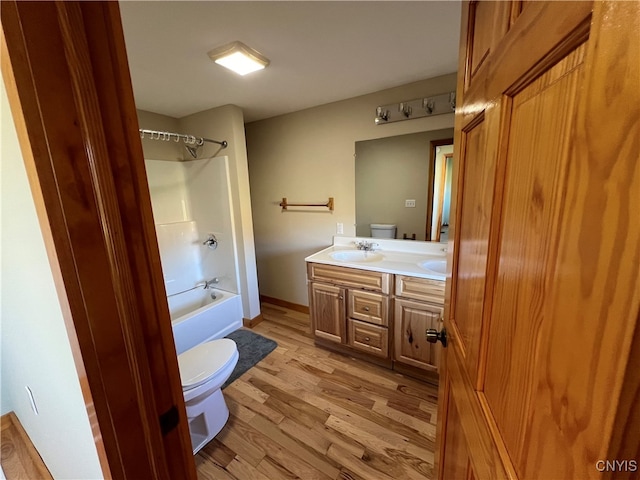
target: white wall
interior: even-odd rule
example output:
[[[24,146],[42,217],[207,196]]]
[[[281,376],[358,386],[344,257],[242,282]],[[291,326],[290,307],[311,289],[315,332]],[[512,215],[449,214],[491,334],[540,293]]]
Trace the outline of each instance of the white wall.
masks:
[[[1,117],[0,207],[1,215],[1,282],[0,286],[1,362],[2,414],[13,409],[55,479],[86,479],[103,478],[63,318],[27,178],[3,83],[0,111]],[[39,415],[35,415],[31,408],[25,388],[28,384],[37,402]]]
[[[246,131],[259,281],[261,294],[304,305],[308,305],[304,257],[331,244],[338,222],[344,224],[344,235],[355,236],[355,142],[364,140],[454,127],[454,114],[449,114],[410,120],[384,125],[374,125],[375,106],[415,99],[456,90],[456,73],[423,81],[297,112],[247,124]],[[290,202],[324,202],[330,197],[335,197],[335,209],[333,213],[322,211],[311,212],[291,211],[282,212],[278,204],[286,196]]]

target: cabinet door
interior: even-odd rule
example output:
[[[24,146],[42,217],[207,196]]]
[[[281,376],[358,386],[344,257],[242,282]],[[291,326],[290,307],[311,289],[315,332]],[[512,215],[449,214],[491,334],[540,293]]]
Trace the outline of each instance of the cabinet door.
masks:
[[[344,303],[345,289],[336,286],[317,283],[310,283],[310,312],[313,331],[316,336],[323,339],[338,343],[344,343],[346,326],[346,319]]]
[[[443,311],[442,307],[425,303],[395,298],[394,329],[394,360],[409,365],[426,370],[437,371],[439,350],[440,347],[427,342],[425,333],[427,329],[432,328],[439,329]]]

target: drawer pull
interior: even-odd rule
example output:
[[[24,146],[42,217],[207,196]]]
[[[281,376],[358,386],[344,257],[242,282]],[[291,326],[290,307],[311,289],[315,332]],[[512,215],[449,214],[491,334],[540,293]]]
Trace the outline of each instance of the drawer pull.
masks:
[[[367,306],[366,305],[363,309],[365,312],[369,312],[370,310],[371,309]]]
[[[370,337],[365,337],[365,341],[369,342],[370,341]]]

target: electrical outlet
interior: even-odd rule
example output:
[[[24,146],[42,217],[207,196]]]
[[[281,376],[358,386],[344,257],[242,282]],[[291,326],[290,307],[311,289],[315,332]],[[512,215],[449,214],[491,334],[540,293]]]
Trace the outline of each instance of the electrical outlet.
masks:
[[[337,223],[336,228],[336,233],[339,234],[343,234],[344,232],[344,228],[343,223]]]
[[[414,208],[416,207],[416,200],[414,199],[409,199],[405,200],[405,207],[409,207]]]

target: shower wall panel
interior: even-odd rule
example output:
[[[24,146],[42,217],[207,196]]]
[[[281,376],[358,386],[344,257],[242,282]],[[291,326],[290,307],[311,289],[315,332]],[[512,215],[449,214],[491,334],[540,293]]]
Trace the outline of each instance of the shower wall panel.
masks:
[[[227,156],[207,159],[178,162],[158,160],[145,160],[154,216],[162,260],[163,272],[168,296],[188,289],[203,281],[218,278],[217,288],[241,294],[238,279],[237,246],[232,210],[228,161]],[[219,242],[214,250],[202,244],[212,233]]]
[[[150,189],[152,206],[155,224],[163,224],[191,220],[190,213],[189,197],[186,190],[184,168],[182,163],[169,161],[157,160],[145,160],[148,181]]]
[[[235,229],[232,213],[228,159],[227,156],[186,162],[183,163],[186,188],[190,201],[192,218],[197,223],[199,238],[203,241],[212,233],[218,241],[217,247],[213,249],[202,247],[202,271],[207,279],[215,277],[219,279],[218,288],[236,293],[240,293],[238,281],[238,272]]]

